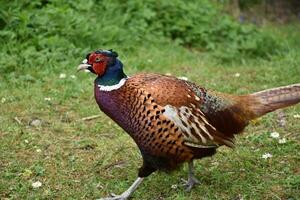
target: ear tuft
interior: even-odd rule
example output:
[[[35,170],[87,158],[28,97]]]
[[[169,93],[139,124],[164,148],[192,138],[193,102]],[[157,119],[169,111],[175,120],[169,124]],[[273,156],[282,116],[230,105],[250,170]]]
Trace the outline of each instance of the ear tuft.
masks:
[[[96,50],[95,53],[98,54],[102,54],[109,57],[118,57],[118,53],[114,51],[112,50],[114,49],[107,50],[103,50],[99,49],[101,50]]]
[[[113,50],[113,49],[108,50],[111,52],[111,56],[116,57],[118,57],[118,53],[114,51]]]

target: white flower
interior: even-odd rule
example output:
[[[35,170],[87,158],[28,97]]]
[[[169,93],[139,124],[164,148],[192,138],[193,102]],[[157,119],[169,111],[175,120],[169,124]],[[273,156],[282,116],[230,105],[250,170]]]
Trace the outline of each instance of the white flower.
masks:
[[[279,139],[278,143],[281,144],[287,143],[286,142],[286,138],[281,138],[283,139]]]
[[[41,149],[36,149],[36,152],[39,153],[41,152]]]
[[[280,136],[278,132],[272,132],[271,134],[270,132],[270,137],[275,138],[279,138],[279,136]]]
[[[295,118],[300,119],[300,114],[296,114],[292,116]]]
[[[169,76],[173,75],[170,73],[165,73],[165,75]]]
[[[51,98],[49,97],[45,97],[44,100],[47,101],[51,101]]]
[[[234,76],[236,77],[240,77],[240,73],[235,73]]]
[[[187,81],[189,79],[187,77],[181,76],[176,78]]]
[[[6,98],[2,97],[1,99],[1,103],[5,103],[6,102]]]
[[[75,79],[77,77],[74,75],[70,75],[70,78]]]
[[[175,184],[174,184],[170,187],[173,189],[177,189],[178,186]]]
[[[66,78],[66,74],[62,73],[59,75],[60,80],[61,79],[62,79]]]
[[[23,141],[28,144],[30,142],[26,139]]]
[[[32,185],[33,188],[38,188],[42,186],[42,183],[39,181],[35,181],[37,182],[33,182]]]
[[[273,155],[269,153],[266,153],[262,155],[262,158],[265,159],[272,158],[273,156]]]

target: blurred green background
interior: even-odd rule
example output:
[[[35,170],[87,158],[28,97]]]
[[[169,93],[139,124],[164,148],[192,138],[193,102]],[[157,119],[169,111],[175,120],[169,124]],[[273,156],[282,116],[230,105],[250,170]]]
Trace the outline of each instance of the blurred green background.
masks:
[[[0,199],[93,199],[106,196],[111,192],[122,193],[136,177],[137,169],[142,162],[137,148],[130,138],[106,116],[100,112],[93,98],[93,74],[76,73],[76,66],[84,59],[86,54],[96,49],[113,49],[118,52],[125,66],[125,72],[131,75],[140,72],[154,72],[188,77],[192,81],[205,87],[228,93],[243,94],[268,88],[300,82],[300,3],[296,0],[210,0],[165,1],[147,0],[143,1],[107,0],[66,1],[52,0],[16,0],[12,1],[0,0],[0,182]],[[186,178],[187,168],[170,174],[158,173],[149,177],[133,196],[137,199],[300,199],[300,181],[299,106],[295,106],[280,113],[270,114],[254,123],[246,130],[244,135],[237,138],[235,151],[223,148],[215,157],[201,160],[196,163],[197,175],[202,183],[190,193],[186,193],[180,184],[180,178]],[[280,133],[280,139],[286,138],[287,142],[281,145],[277,139],[270,138],[270,133],[275,131]],[[82,118],[100,114],[100,118],[89,121],[82,120]],[[265,160],[261,156],[270,152],[274,157]],[[40,187],[34,187],[37,182],[42,183]],[[283,119],[285,124],[278,123]]]

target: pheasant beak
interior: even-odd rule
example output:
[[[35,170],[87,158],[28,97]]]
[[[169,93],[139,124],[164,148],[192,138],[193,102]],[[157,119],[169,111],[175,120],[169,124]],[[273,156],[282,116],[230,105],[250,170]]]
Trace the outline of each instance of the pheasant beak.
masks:
[[[87,69],[93,65],[87,64],[87,59],[84,59],[80,65],[78,66],[77,71],[85,70],[86,71],[90,71]]]

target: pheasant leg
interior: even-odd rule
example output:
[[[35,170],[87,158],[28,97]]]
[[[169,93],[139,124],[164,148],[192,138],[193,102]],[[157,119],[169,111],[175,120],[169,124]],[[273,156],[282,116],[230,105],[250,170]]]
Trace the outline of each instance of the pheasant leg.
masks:
[[[124,192],[120,195],[111,194],[112,197],[108,197],[99,199],[97,200],[125,200],[132,195],[132,194],[142,182],[144,178],[138,177],[132,185]]]
[[[191,191],[191,190],[195,185],[200,183],[200,181],[195,177],[194,172],[194,168],[193,161],[192,161],[188,163],[189,170],[188,175],[188,180],[186,181],[185,182],[184,186],[186,187],[186,191],[188,192]]]

